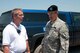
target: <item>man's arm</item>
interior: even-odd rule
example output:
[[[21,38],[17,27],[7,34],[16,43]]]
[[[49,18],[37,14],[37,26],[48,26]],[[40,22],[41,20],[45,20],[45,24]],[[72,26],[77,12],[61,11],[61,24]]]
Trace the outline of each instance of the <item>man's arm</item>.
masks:
[[[6,53],[10,53],[9,50],[9,46],[8,45],[4,45],[3,48],[3,52]]]
[[[69,47],[69,31],[67,26],[65,25],[63,25],[60,29],[60,42],[61,44],[60,53],[68,53]]]
[[[28,40],[26,40],[26,45],[27,53],[30,53],[30,49]]]

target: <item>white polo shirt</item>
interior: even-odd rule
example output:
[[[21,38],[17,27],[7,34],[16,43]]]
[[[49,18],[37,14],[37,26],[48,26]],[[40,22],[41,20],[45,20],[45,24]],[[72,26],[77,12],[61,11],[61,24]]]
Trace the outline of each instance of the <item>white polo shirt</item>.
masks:
[[[25,27],[24,26],[20,24],[20,26],[18,27],[12,22],[6,26],[3,31],[3,41],[2,45],[9,45],[10,51],[10,53],[21,53],[25,51],[26,49],[26,40],[28,40],[28,38]],[[17,32],[17,28],[18,29],[21,31],[19,35]]]

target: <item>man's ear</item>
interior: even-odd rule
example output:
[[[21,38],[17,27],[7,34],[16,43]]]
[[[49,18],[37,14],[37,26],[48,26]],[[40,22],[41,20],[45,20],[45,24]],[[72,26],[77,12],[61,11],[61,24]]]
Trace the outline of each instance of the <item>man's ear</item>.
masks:
[[[49,15],[49,11],[47,14]]]
[[[19,14],[14,14],[14,16],[17,16]]]

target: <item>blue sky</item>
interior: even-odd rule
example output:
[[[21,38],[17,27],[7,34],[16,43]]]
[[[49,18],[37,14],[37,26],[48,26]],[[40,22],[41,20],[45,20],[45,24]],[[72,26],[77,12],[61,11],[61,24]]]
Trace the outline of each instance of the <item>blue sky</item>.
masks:
[[[80,3],[80,0],[0,0],[0,16],[1,14],[1,13],[15,8],[29,9],[47,9],[50,5],[54,4],[58,6],[60,12],[61,11],[67,11],[80,12],[80,5],[79,7]]]

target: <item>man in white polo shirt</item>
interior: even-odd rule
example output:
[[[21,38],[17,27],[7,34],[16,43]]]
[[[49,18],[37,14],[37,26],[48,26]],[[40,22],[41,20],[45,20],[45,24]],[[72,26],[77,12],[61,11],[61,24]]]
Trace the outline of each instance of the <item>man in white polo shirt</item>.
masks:
[[[4,53],[22,53],[27,51],[27,53],[31,53],[30,52],[28,41],[28,38],[25,27],[19,23],[23,22],[22,21],[24,16],[22,10],[23,9],[16,8],[12,10],[12,22],[5,27],[3,31],[3,42],[2,40],[3,44],[2,42],[3,48]]]

